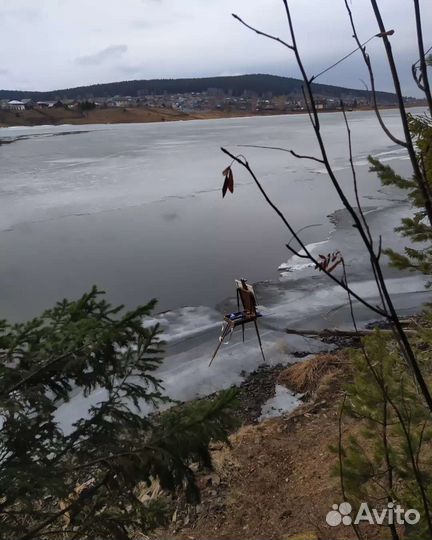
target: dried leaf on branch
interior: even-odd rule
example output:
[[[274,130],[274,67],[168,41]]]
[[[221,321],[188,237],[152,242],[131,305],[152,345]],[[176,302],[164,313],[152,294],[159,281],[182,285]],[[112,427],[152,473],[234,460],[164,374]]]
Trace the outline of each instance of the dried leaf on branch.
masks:
[[[343,263],[343,258],[340,251],[336,251],[326,255],[326,256],[319,254],[320,263],[316,265],[315,269],[317,269],[320,271],[325,270],[328,272],[332,272],[339,264]]]
[[[222,190],[222,195],[224,199],[225,196],[228,189],[232,194],[234,191],[234,180],[232,171],[231,166],[228,166],[222,173],[225,178],[225,179]]]

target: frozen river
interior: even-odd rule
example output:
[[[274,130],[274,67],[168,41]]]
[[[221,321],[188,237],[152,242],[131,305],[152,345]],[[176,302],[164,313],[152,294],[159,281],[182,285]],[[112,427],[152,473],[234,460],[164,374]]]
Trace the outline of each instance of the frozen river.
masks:
[[[221,145],[246,156],[271,197],[276,200],[296,229],[315,224],[302,233],[306,244],[314,244],[315,254],[339,249],[347,260],[352,285],[372,300],[376,294],[364,253],[359,248],[357,235],[319,163],[296,159],[287,153],[245,147],[240,145],[284,146],[299,153],[314,154],[316,147],[307,115],[167,123],[99,126],[56,126],[0,129],[0,139],[17,139],[11,144],[0,145],[0,316],[16,320],[28,319],[63,297],[75,298],[95,284],[107,291],[110,300],[132,307],[156,296],[168,343],[168,358],[162,370],[168,391],[178,399],[206,393],[240,379],[242,370],[250,371],[260,363],[252,333],[244,346],[234,339],[209,371],[206,364],[212,347],[216,345],[221,311],[231,308],[234,278],[243,277],[257,283],[256,290],[266,315],[262,320],[265,348],[274,363],[307,341],[283,335],[282,329],[287,326],[347,324],[346,295],[313,270],[292,259],[284,246],[291,238],[244,171],[235,168],[235,193],[221,200],[222,171],[229,162],[219,149]],[[361,195],[374,235],[382,234],[384,246],[403,247],[403,241],[394,236],[393,229],[409,210],[398,190],[382,189],[374,175],[368,173],[367,154],[377,155],[404,173],[410,172],[405,153],[384,136],[371,112],[353,112],[349,114]],[[340,113],[322,114],[323,131],[333,166],[346,190],[352,195],[352,181],[348,167],[346,133]],[[427,297],[420,277],[387,269],[389,285],[401,310],[414,312]],[[384,117],[392,131],[401,132],[397,111],[385,111]],[[372,314],[359,310],[362,320],[374,318]],[[277,270],[285,263],[292,271]]]

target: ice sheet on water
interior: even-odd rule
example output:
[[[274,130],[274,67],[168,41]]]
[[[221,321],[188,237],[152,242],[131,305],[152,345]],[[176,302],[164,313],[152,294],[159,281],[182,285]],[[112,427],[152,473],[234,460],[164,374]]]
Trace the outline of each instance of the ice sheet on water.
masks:
[[[209,362],[212,354],[217,345],[217,333],[208,332],[193,344],[186,348],[168,351],[167,357],[157,374],[162,378],[166,393],[171,397],[183,401],[204,396],[241,382],[246,374],[256,370],[263,362],[254,328],[246,327],[245,343],[242,342],[240,329],[236,332],[228,345],[222,345],[213,363],[209,367]],[[302,338],[301,336],[291,336],[285,335],[261,325],[260,330],[266,361],[271,365],[292,363],[295,359],[292,353],[298,350],[310,351],[329,350],[333,346],[324,344],[316,340]]]
[[[293,255],[288,261],[281,264],[277,269],[282,273],[281,276],[282,278],[286,272],[297,272],[305,270],[308,268],[314,268],[314,264],[310,262],[305,262],[305,259],[300,256],[305,255],[305,251],[302,248],[299,252],[299,256]],[[325,249],[324,247],[328,242],[328,240],[323,240],[323,241],[311,243],[305,246],[310,254],[316,257],[321,249]]]
[[[319,254],[325,255],[339,250],[345,261],[350,279],[358,280],[358,275],[363,277],[370,272],[370,265],[369,260],[365,253],[365,248],[357,231],[353,226],[353,218],[346,209],[338,209],[327,217],[334,226],[326,240],[307,244],[308,251],[317,259]],[[394,193],[387,193],[380,206],[363,206],[363,213],[366,218],[372,234],[377,244],[380,236],[386,248],[400,249],[400,238],[394,234],[394,228],[398,226],[402,218],[406,216],[408,206],[401,204],[388,206]],[[308,277],[320,275],[314,269],[314,265],[300,256],[293,255],[287,261],[280,264],[278,268],[282,280],[296,281]],[[304,254],[304,250],[300,250],[299,255]]]
[[[184,401],[207,395],[241,382],[245,375],[255,370],[263,361],[253,326],[246,329],[246,341],[242,343],[240,330],[236,331],[229,345],[223,345],[210,368],[208,364],[212,354],[217,345],[223,310],[234,304],[225,302],[221,311],[206,306],[186,307],[162,313],[148,320],[144,324],[160,323],[164,333],[163,337],[167,343],[165,360],[156,374],[162,379],[166,394],[176,400]],[[336,285],[331,284],[325,276],[311,269],[308,276],[304,270],[299,273],[295,282],[264,282],[256,284],[255,289],[264,315],[259,322],[266,360],[272,364],[293,362],[293,352],[315,353],[330,348],[318,340],[309,339],[284,333],[287,327],[315,329],[337,327],[343,328],[351,325],[346,292]],[[350,284],[354,291],[366,298],[373,304],[378,302],[376,284],[369,276],[366,269],[368,261],[358,253],[357,233],[352,228],[344,212],[335,213],[335,231],[329,240],[311,245],[311,249],[327,251],[340,247],[349,265]],[[424,290],[424,278],[417,275],[392,274],[387,279],[387,285],[397,305],[408,311],[417,311],[422,302],[428,299]],[[85,400],[79,395],[59,409],[58,416],[64,429],[70,429],[73,422],[86,415],[89,407],[101,399],[96,392]],[[389,241],[394,236],[392,230],[399,221],[402,213],[399,207],[370,213],[371,230],[379,230],[385,240],[390,230]],[[376,319],[376,315],[368,310],[360,311],[357,303],[355,307],[359,323]]]
[[[161,315],[164,319],[163,323],[167,328],[167,333],[178,337],[168,342],[166,356],[163,363],[154,374],[162,380],[164,394],[175,400],[184,401],[206,396],[215,392],[241,383],[245,376],[258,368],[263,362],[254,328],[246,327],[245,343],[242,342],[241,331],[235,332],[229,345],[222,345],[216,358],[210,367],[209,363],[211,356],[218,342],[219,329],[210,328],[198,330],[200,308],[184,308],[176,312],[169,312]],[[267,362],[271,365],[292,363],[298,360],[292,354],[298,350],[313,353],[332,349],[333,345],[323,344],[318,340],[296,336],[290,336],[266,327],[265,323],[260,321],[260,332]],[[65,432],[70,433],[73,429],[73,425],[78,419],[87,417],[90,408],[107,397],[103,390],[98,389],[85,399],[81,392],[76,395],[67,403],[60,406],[56,414],[56,418]],[[172,319],[177,327],[176,319],[186,312],[190,320],[189,328],[195,327],[194,334],[188,333],[189,339],[179,339],[179,335],[185,335],[184,331],[177,333],[170,328],[168,320]],[[142,414],[151,412],[151,408],[143,403]]]
[[[379,158],[383,156],[397,156],[401,155],[406,156],[407,153],[405,149],[396,145],[391,147],[393,149],[379,152],[372,153],[375,158]]]
[[[197,306],[195,307],[185,307],[174,310],[167,311],[145,320],[144,325],[149,326],[158,323],[163,331],[163,340],[168,343],[174,342],[190,338],[200,333],[210,329],[217,328],[221,325],[222,318],[220,313],[210,307],[204,306]]]
[[[162,381],[165,394],[176,400],[184,401],[208,395],[241,382],[245,375],[257,369],[263,361],[253,326],[246,327],[245,344],[241,338],[241,331],[237,329],[229,345],[222,345],[213,364],[209,367],[209,360],[218,343],[219,327],[222,317],[216,310],[202,306],[184,308],[163,313],[146,321],[146,325],[160,322],[165,331],[167,344],[166,357],[156,374]],[[258,321],[266,359],[271,365],[288,364],[297,360],[292,353],[299,352],[309,354],[330,350],[334,347],[314,339],[294,335],[287,335],[284,331],[286,327],[311,325],[316,328],[349,325],[349,316],[345,291],[337,287],[312,287],[309,279],[306,288],[287,289],[285,284],[272,283],[257,287],[260,299],[264,302],[267,315]],[[105,398],[103,392],[98,389],[85,399],[80,393],[60,407],[56,416],[65,432],[71,432],[74,421],[87,416],[89,408]],[[418,275],[387,280],[389,291],[397,298],[409,299],[416,310],[421,301],[414,296],[422,287]],[[263,411],[263,415],[271,412],[271,408],[287,410],[296,404],[293,396],[279,389],[275,400],[268,405],[269,410]],[[365,281],[351,284],[355,291],[372,299],[376,293],[374,281]],[[370,320],[372,315],[369,311],[363,320]],[[144,407],[144,412],[150,412],[149,408]],[[333,320],[328,316],[332,311]]]
[[[108,393],[106,390],[96,389],[88,396],[84,396],[83,392],[78,392],[72,397],[70,401],[66,402],[59,406],[55,414],[55,419],[66,436],[67,435],[74,431],[73,426],[80,418],[88,418],[90,409],[108,398]]]
[[[288,282],[281,283],[273,286],[273,290],[269,290],[269,299],[263,290],[261,296],[266,304],[266,324],[280,330],[288,327],[301,328],[305,327],[319,329],[335,326],[344,327],[352,327],[351,318],[348,309],[347,293],[337,285],[327,286],[329,284],[320,280],[313,281],[309,278],[305,278],[302,282],[298,281],[294,287]],[[426,281],[422,276],[413,275],[397,278],[386,279],[388,289],[397,306],[400,298],[401,304],[411,297],[413,306],[417,305],[417,311],[422,302],[430,301],[430,295],[424,288]],[[352,290],[359,295],[367,300],[373,305],[379,303],[378,293],[375,281],[371,279],[349,283]],[[368,310],[357,322],[362,323],[377,319],[377,315]],[[354,307],[358,308],[358,303],[354,301]],[[413,297],[415,293],[418,297],[415,301]]]

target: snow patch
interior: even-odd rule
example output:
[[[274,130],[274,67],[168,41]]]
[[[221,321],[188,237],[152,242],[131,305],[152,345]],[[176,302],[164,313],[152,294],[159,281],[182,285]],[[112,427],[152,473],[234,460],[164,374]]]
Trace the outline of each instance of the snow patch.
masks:
[[[297,408],[301,403],[300,399],[301,395],[299,394],[294,394],[284,386],[280,385],[276,385],[275,390],[275,396],[271,398],[263,405],[259,421],[262,421],[271,418],[277,417],[290,412]]]

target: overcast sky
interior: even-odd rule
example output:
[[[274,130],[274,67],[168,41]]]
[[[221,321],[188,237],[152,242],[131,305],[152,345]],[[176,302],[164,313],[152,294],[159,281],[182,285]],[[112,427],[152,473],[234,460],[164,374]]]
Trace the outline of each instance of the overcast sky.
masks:
[[[251,73],[269,73],[294,77],[300,76],[290,51],[247,30],[230,16],[234,11],[251,24],[288,40],[288,35],[281,0],[37,0],[0,0],[0,89],[48,90],[121,80],[228,75]],[[290,0],[300,49],[310,74],[318,72],[354,48],[343,0]],[[416,94],[410,75],[410,65],[417,59],[412,0],[379,0],[387,27],[396,29],[392,41],[400,68],[404,94]],[[357,54],[321,78],[318,82],[363,88],[362,79],[367,79],[361,57]],[[362,41],[378,31],[368,0],[351,0]],[[384,61],[382,41],[375,38],[368,47],[376,69],[378,88],[385,90],[393,90]],[[432,22],[432,1],[423,0],[424,28],[430,30]],[[426,48],[432,45],[432,36],[426,30],[426,41]]]

